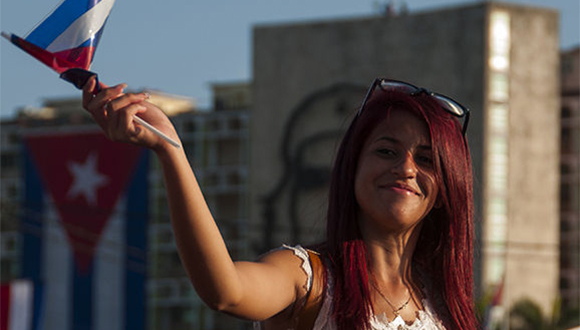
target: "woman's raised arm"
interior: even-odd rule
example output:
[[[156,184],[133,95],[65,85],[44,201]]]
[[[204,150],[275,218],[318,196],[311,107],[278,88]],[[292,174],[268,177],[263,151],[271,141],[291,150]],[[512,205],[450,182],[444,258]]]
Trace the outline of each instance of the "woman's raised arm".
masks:
[[[170,211],[172,225],[180,257],[188,275],[198,294],[211,308],[247,319],[262,320],[273,316],[289,307],[305,294],[303,287],[307,277],[300,268],[302,261],[290,251],[282,250],[267,254],[257,262],[233,262],[226,247],[225,243],[209,209],[183,149],[174,147],[164,140],[135,123],[131,117],[138,115],[168,136],[179,142],[178,136],[172,124],[160,109],[145,100],[149,97],[145,94],[123,94],[124,85],[119,85],[109,88],[103,87],[102,91],[96,95],[91,94],[96,80],[91,79],[83,90],[83,107],[88,110],[109,138],[113,140],[133,143],[153,149],[161,163]]]

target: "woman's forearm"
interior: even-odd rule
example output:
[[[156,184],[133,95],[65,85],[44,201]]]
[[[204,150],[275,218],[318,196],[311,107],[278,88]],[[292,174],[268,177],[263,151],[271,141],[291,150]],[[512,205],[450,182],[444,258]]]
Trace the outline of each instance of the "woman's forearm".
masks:
[[[238,302],[243,294],[238,274],[219,230],[206,203],[183,149],[165,148],[157,152],[162,166],[173,228],[176,242],[181,260],[196,290],[202,299],[212,308],[219,310],[224,310]]]

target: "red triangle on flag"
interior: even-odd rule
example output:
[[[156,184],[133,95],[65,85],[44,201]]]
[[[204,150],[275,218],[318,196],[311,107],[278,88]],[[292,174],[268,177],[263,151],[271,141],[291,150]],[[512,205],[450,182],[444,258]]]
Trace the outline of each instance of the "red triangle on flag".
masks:
[[[140,156],[145,149],[126,144],[110,142],[99,132],[94,133],[37,135],[25,137],[25,141],[46,191],[51,195],[72,249],[79,272],[84,273],[88,271],[92,263],[94,253],[104,229],[116,205],[118,198],[124,191]]]

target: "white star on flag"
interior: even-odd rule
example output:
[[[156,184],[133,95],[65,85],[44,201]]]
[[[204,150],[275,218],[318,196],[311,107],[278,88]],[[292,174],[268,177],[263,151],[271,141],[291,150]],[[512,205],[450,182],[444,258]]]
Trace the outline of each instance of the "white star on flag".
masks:
[[[73,183],[67,195],[68,198],[72,198],[83,195],[89,205],[96,205],[96,193],[98,188],[108,183],[108,177],[102,174],[97,171],[97,154],[93,152],[88,155],[88,156],[84,164],[76,162],[72,162],[68,163],[69,170],[73,176]]]

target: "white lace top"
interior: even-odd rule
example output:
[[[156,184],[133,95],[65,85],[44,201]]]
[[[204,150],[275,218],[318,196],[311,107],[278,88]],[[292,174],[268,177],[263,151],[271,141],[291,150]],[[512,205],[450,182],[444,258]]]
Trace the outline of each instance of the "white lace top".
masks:
[[[397,316],[394,320],[388,320],[386,315],[374,315],[371,319],[371,330],[445,330],[445,329],[428,300],[424,298],[423,302],[424,310],[418,312],[417,317],[413,323],[409,325],[403,320],[401,316]],[[334,290],[332,290],[334,280],[330,277],[327,281],[328,285],[322,307],[315,322],[313,330],[336,330],[336,325],[332,317],[332,305]],[[308,291],[312,284],[312,268],[309,260],[308,253],[304,248],[299,245],[295,247],[284,245],[283,248],[292,250],[294,254],[303,260],[302,268],[308,276],[307,285]],[[254,329],[259,330],[261,326],[256,322]]]

